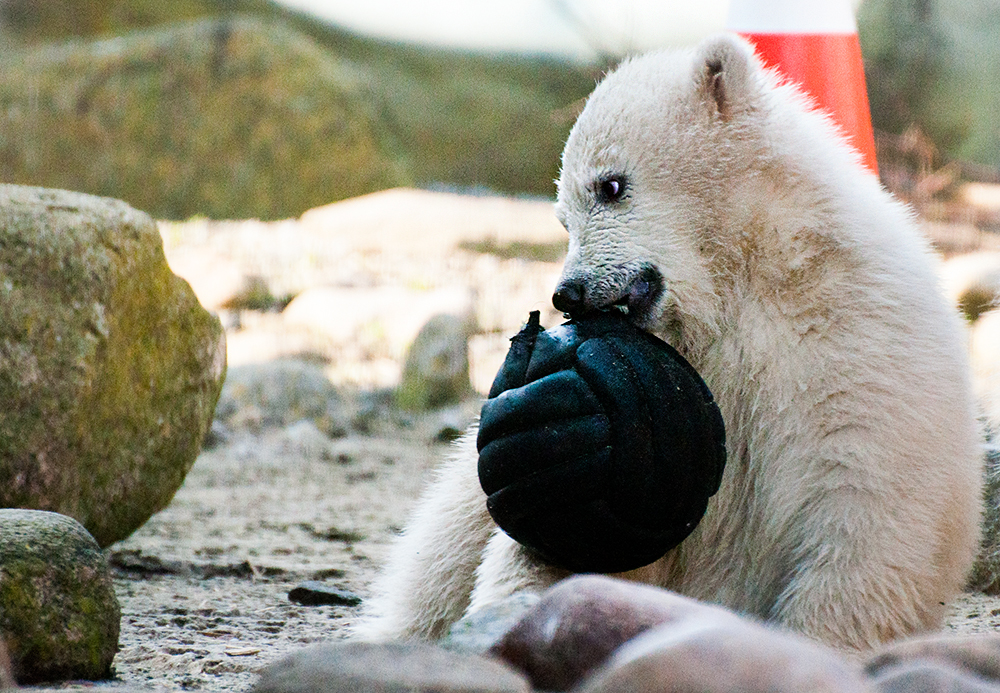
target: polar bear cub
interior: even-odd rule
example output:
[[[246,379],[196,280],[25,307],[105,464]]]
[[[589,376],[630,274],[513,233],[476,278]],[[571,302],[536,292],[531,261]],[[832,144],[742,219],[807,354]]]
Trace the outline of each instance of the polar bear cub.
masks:
[[[599,84],[572,130],[564,151],[556,212],[569,234],[569,253],[552,302],[565,312],[615,308],[676,347],[700,372],[720,404],[727,430],[728,462],[720,489],[696,531],[663,559],[624,575],[784,625],[831,646],[854,651],[940,625],[946,603],[961,589],[979,542],[981,452],[959,320],[938,289],[932,258],[909,212],[881,188],[827,118],[811,110],[801,93],[761,67],[748,44],[731,35],[710,38],[693,50],[656,53],[626,61]],[[564,576],[506,536],[491,522],[478,481],[474,430],[458,444],[422,497],[354,631],[363,638],[438,637],[463,614],[520,589],[543,589]]]

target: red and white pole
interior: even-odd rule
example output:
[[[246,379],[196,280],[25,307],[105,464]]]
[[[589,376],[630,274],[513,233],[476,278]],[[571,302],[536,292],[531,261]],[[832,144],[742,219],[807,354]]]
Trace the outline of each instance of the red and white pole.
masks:
[[[870,170],[877,174],[878,169],[861,53],[854,13],[849,0],[731,0],[726,28],[745,37],[755,45],[758,57],[768,66],[775,68],[813,97],[817,105],[828,112],[846,133]]]

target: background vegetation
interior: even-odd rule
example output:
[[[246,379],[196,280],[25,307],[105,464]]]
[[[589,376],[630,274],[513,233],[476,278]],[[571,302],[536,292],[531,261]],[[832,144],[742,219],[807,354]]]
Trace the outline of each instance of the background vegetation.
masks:
[[[865,59],[869,98],[875,128],[897,135],[915,124],[948,158],[967,160],[992,167],[1000,166],[1000,3],[995,0],[864,0],[859,11],[859,34]]]
[[[583,100],[604,68],[542,58],[476,55],[368,40],[266,0],[0,0],[0,181],[67,188],[120,198],[161,218],[278,218],[295,216],[310,207],[396,185],[478,188],[507,194],[552,195],[563,141]],[[874,125],[896,135],[916,125],[943,155],[1000,166],[1000,18],[996,0],[864,0],[859,17]]]
[[[562,145],[580,99],[592,89],[597,74],[591,69],[547,59],[492,57],[423,49],[364,39],[261,0],[187,0],[173,4],[150,1],[2,0],[0,15],[7,43],[18,48],[1,52],[0,67],[0,177],[1,181],[65,188],[118,197],[161,218],[184,218],[197,214],[217,218],[279,218],[296,215],[313,206],[396,185],[480,187],[510,194],[552,195]]]

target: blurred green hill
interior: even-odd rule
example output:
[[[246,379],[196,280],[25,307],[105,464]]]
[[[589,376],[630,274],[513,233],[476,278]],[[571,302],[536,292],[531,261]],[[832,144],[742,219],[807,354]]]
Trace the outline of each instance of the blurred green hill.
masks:
[[[479,56],[368,40],[262,0],[183,0],[172,3],[137,0],[0,0],[0,171],[1,181],[65,188],[120,198],[161,218],[284,218],[321,204],[396,185],[476,186],[510,194],[552,195],[561,149],[580,99],[593,88],[594,71],[550,59]]]
[[[508,194],[552,195],[562,145],[583,97],[591,90],[601,68],[542,58],[475,55],[367,39],[265,0],[0,0],[0,181],[66,188],[120,198],[161,218],[283,218],[322,204],[395,185],[476,187]],[[995,0],[864,0],[858,17],[874,124],[879,131],[899,134],[916,124],[944,156],[1000,167],[1000,8]]]
[[[918,126],[945,156],[1000,168],[1000,3],[995,0],[864,0],[858,15],[859,35],[865,60],[869,97],[874,127],[898,135],[912,125]]]

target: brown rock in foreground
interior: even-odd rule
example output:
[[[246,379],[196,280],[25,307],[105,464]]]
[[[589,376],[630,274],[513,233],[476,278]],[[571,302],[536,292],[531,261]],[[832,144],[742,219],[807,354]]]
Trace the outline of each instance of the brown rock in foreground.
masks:
[[[56,190],[4,185],[0,187],[0,395],[0,506],[52,510],[78,519],[103,546],[126,537],[170,501],[196,457],[211,421],[225,372],[225,340],[219,320],[202,308],[187,283],[173,274],[166,263],[158,230],[149,216],[115,200]]]
[[[694,617],[738,620],[737,616],[721,608],[710,606],[659,588],[606,577],[586,575],[565,579],[546,592],[542,599],[489,651],[525,673],[537,688],[558,691],[569,689],[598,667],[620,646],[647,630],[664,623],[677,622]]]
[[[915,661],[892,667],[880,673],[872,679],[873,689],[879,693],[997,693],[1000,689],[1000,685],[982,679],[949,666],[929,661]]]

